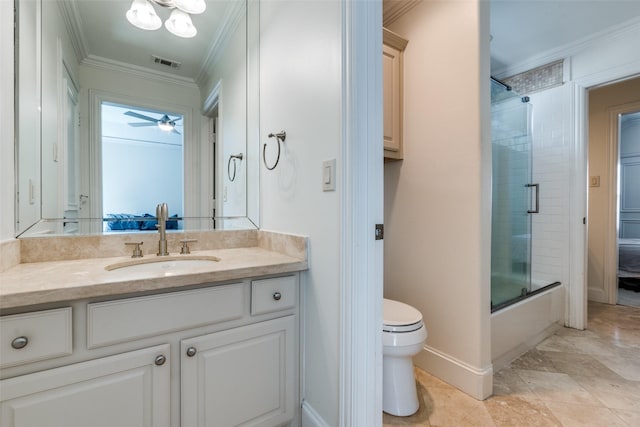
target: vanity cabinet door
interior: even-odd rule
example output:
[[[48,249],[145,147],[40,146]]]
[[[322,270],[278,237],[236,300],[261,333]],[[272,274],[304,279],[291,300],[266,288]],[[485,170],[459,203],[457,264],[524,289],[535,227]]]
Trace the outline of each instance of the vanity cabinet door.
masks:
[[[384,158],[398,160],[403,158],[403,52],[408,42],[389,30],[383,28],[383,122]]]
[[[4,427],[115,427],[169,427],[170,387],[169,344],[149,348],[12,378],[0,381],[0,424]]]
[[[272,320],[181,341],[181,408],[182,426],[196,427],[269,426],[278,426],[293,420],[296,412],[296,377],[297,367],[295,330],[295,315]]]

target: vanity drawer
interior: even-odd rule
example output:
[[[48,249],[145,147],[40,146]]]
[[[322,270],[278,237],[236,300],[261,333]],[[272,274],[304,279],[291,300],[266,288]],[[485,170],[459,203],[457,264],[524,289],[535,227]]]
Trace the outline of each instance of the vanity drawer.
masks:
[[[72,354],[72,307],[58,309],[27,313],[0,317],[0,365],[3,368]]]
[[[87,304],[87,348],[93,348],[201,326],[241,318],[243,314],[243,309],[248,305],[245,301],[243,282],[201,289],[168,293],[106,302]]]
[[[290,276],[257,280],[253,280],[251,284],[251,315],[256,315],[294,308],[296,302],[297,288],[297,276]]]

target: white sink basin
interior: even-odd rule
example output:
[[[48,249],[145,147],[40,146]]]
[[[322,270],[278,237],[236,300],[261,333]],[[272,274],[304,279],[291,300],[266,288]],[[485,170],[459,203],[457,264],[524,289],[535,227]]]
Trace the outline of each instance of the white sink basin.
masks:
[[[195,273],[205,271],[216,263],[220,261],[219,257],[200,255],[172,255],[168,256],[150,256],[147,258],[139,258],[112,264],[106,266],[105,270],[115,274],[120,273],[126,274],[143,273],[157,275],[170,276],[180,274]]]

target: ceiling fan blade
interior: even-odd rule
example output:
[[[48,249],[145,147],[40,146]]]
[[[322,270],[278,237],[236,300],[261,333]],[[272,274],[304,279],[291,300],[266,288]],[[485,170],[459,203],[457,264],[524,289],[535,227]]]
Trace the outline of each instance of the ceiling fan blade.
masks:
[[[155,123],[137,122],[139,123],[128,123],[129,126],[136,127],[144,127],[153,126],[157,126],[157,124]]]
[[[172,133],[177,133],[175,134],[181,135],[181,133],[174,128],[172,131]]]
[[[125,115],[137,118],[144,120],[150,121],[156,123],[158,122],[158,119],[147,116],[131,111],[128,111],[123,114]]]

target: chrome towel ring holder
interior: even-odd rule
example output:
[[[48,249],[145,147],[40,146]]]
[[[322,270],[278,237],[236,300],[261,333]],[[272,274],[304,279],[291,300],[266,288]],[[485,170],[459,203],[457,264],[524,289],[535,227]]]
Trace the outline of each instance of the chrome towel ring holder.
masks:
[[[242,161],[243,157],[243,156],[242,152],[238,154],[229,156],[228,165],[227,169],[229,181],[232,182],[235,180],[237,170],[236,159]],[[233,159],[233,174],[231,171],[231,165]]]
[[[278,133],[270,133],[267,138],[276,138],[278,144],[277,147],[278,148],[277,153],[277,157],[275,162],[272,167],[267,164],[266,155],[266,151],[267,143],[264,143],[263,148],[263,162],[265,166],[268,170],[273,170],[278,165],[280,157],[281,151],[281,143],[284,143],[286,139],[286,131],[282,131]]]

